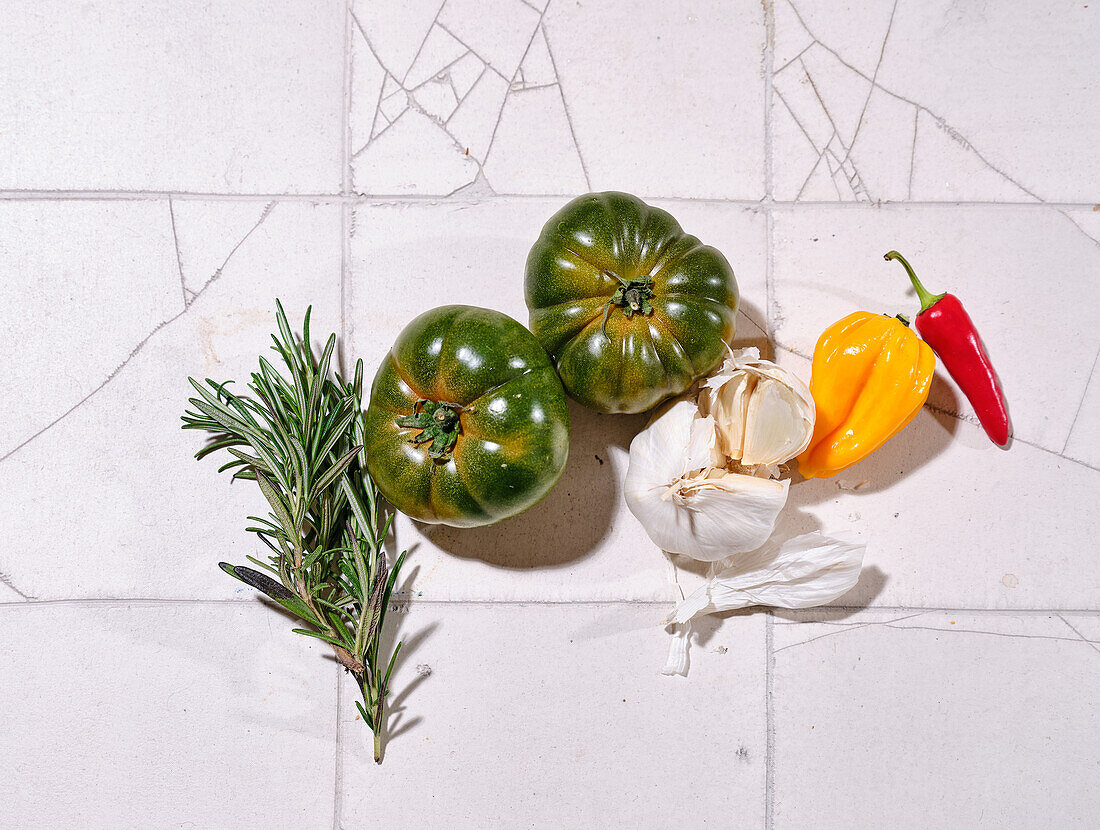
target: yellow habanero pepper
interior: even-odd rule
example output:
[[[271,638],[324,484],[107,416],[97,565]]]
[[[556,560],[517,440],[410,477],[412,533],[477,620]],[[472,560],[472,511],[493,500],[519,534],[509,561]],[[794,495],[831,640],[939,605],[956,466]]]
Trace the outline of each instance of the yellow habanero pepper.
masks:
[[[799,471],[807,478],[827,478],[856,463],[880,447],[914,418],[927,398],[935,366],[934,352],[900,319],[859,310],[829,327],[820,337],[813,354],[810,390],[816,406],[816,421],[810,445],[799,457]]]

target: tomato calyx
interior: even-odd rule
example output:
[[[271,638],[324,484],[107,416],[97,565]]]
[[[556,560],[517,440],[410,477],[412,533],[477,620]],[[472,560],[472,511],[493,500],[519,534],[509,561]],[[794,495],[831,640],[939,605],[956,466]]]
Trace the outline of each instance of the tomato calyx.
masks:
[[[398,426],[420,431],[407,441],[415,446],[429,442],[428,455],[433,459],[439,461],[445,460],[453,449],[462,430],[460,415],[462,408],[456,404],[420,399],[415,404],[413,415],[400,417],[394,420]]]
[[[601,331],[606,340],[611,341],[605,330],[610,312],[613,307],[620,307],[625,317],[630,318],[635,314],[649,315],[654,310],[650,301],[654,295],[652,288],[653,279],[651,275],[627,280],[615,275],[611,275],[619,282],[619,286],[605,306],[601,326]]]

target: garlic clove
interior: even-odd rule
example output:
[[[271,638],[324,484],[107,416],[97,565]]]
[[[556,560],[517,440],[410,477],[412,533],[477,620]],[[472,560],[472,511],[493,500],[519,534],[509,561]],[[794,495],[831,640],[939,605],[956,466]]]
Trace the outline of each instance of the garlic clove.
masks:
[[[813,432],[813,411],[790,385],[771,377],[761,377],[749,402],[746,413],[744,430],[745,436],[740,462],[745,466],[778,464],[798,455],[808,446]]]
[[[812,437],[815,414],[814,402],[807,386],[789,371],[760,357],[757,348],[748,348],[731,353],[719,371],[704,384],[699,395],[700,411],[715,418],[717,441],[714,464],[726,467],[728,461],[736,461],[747,467],[776,465],[796,456],[804,450]]]
[[[742,458],[746,422],[753,391],[756,384],[756,378],[750,372],[738,371],[717,388],[707,389],[705,410],[710,412],[715,421],[718,439],[716,449],[728,459],[738,460]],[[714,461],[720,464],[724,461],[719,458]],[[704,396],[700,395],[700,401],[704,401]]]
[[[696,413],[691,423],[682,472],[685,475],[691,472],[712,466],[718,438],[714,418],[709,416],[700,417]]]
[[[682,503],[685,509],[676,514],[675,533],[663,533],[666,544],[661,548],[674,553],[681,553],[701,561],[717,561],[729,556],[754,550],[764,544],[773,532],[779,514],[787,500],[789,482],[730,473],[715,478],[702,478],[684,483]],[[652,539],[654,534],[646,527]]]

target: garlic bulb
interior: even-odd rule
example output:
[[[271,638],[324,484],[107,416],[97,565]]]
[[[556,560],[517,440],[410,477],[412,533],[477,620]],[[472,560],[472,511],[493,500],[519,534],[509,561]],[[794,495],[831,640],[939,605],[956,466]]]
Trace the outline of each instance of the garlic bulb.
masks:
[[[631,443],[630,464],[624,488],[627,505],[656,544],[667,552],[683,554],[704,561],[716,561],[731,555],[754,550],[766,542],[787,499],[789,482],[777,481],[779,465],[803,451],[812,437],[815,415],[814,402],[807,387],[798,378],[770,361],[762,360],[757,349],[749,348],[732,352],[720,369],[698,389],[697,396],[682,399],[663,412]]]
[[[746,348],[730,354],[718,372],[707,380],[700,391],[698,401],[701,414],[714,416],[718,432],[717,448],[720,453],[746,467],[777,465],[798,455],[807,447],[812,437],[815,418],[814,401],[807,386],[790,372],[769,361],[761,359],[757,348]]]
[[[667,552],[684,554],[703,561],[714,561],[758,548],[769,538],[788,495],[789,482],[743,474],[713,463],[719,436],[716,418],[701,415],[695,403],[687,399],[674,404],[631,442],[630,464],[623,490],[627,505],[656,545]]]

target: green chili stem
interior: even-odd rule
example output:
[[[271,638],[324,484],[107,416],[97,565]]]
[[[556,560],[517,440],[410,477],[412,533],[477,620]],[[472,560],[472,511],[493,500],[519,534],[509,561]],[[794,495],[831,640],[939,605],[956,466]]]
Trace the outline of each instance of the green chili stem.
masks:
[[[896,251],[892,250],[884,255],[884,259],[888,260],[895,260],[900,262],[906,271],[917,294],[921,304],[921,309],[920,314],[924,312],[934,304],[945,296],[945,293],[937,294],[933,294],[928,291],[919,280],[911,266],[903,256]]]

